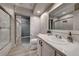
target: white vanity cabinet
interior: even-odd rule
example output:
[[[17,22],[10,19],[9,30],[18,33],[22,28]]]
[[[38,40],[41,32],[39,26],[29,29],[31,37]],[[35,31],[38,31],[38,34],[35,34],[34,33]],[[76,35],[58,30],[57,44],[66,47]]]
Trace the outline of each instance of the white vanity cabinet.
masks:
[[[37,42],[37,52],[38,56],[41,56],[41,52],[42,46],[41,48],[40,41],[42,40],[38,39]]]
[[[44,41],[39,39],[38,42],[38,52],[39,56],[54,56],[55,54],[55,50],[45,42]]]
[[[45,40],[39,39],[38,42],[38,55],[41,56],[62,56],[64,55],[57,50],[44,41]]]
[[[42,52],[42,56],[54,56],[55,54],[55,50],[44,41],[42,39],[42,50],[41,50]]]

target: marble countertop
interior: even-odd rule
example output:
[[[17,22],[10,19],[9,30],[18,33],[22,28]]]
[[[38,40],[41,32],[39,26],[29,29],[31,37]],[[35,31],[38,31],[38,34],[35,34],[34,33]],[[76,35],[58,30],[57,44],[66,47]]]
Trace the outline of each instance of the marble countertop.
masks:
[[[68,56],[79,56],[79,43],[78,42],[74,42],[72,43],[68,42],[67,44],[58,44],[53,42],[53,39],[50,40],[49,36],[46,34],[41,34],[41,33],[37,36],[39,37],[46,42],[53,47],[55,47],[55,48],[63,53]],[[51,42],[51,40],[52,40],[52,41]],[[59,40],[58,39],[58,41],[59,41]]]

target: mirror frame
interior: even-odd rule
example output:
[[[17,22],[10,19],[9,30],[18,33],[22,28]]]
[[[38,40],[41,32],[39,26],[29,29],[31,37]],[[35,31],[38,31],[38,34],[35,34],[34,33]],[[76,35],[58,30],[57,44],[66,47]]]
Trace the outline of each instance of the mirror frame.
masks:
[[[53,22],[54,21],[50,22],[51,21],[50,17],[51,19],[51,12],[53,12],[52,10],[49,14],[48,26],[48,30],[65,30],[63,29],[55,29],[53,25],[52,27]],[[76,11],[72,11],[63,15],[61,16],[64,16],[68,14],[72,14]],[[61,6],[57,7],[56,9],[60,7]],[[61,7],[63,5],[62,3]],[[75,2],[74,5],[75,7]],[[65,2],[65,4],[66,4],[66,3]],[[66,28],[66,30],[67,30],[67,29]],[[72,30],[73,30],[73,29],[72,28]],[[70,31],[70,30],[69,29],[69,31]]]

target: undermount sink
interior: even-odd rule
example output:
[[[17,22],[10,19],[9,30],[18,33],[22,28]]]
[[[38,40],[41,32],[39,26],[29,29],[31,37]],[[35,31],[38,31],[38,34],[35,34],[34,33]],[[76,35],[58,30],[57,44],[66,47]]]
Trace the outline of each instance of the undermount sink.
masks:
[[[69,44],[70,43],[66,40],[68,39],[62,39],[56,38],[56,37],[52,35],[53,36],[48,36],[49,40],[54,43],[56,44],[60,44],[58,45],[63,44],[61,45],[65,44]]]

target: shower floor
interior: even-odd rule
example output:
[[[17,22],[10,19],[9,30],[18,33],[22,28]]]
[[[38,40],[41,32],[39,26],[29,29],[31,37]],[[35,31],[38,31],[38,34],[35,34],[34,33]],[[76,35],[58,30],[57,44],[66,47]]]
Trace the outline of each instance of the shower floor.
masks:
[[[30,43],[30,37],[29,36],[25,36],[21,38],[22,43]]]

